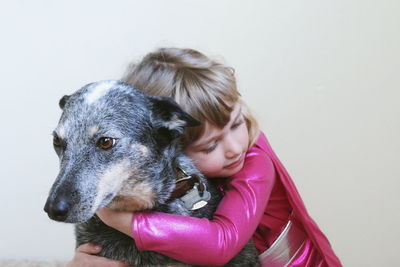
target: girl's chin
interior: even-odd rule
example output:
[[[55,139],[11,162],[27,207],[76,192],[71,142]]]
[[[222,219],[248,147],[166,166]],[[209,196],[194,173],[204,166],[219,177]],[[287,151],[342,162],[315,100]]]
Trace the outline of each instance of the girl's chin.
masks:
[[[243,159],[242,162],[233,168],[225,169],[224,170],[224,176],[222,177],[226,177],[231,176],[235,174],[240,171],[243,167],[244,163]]]

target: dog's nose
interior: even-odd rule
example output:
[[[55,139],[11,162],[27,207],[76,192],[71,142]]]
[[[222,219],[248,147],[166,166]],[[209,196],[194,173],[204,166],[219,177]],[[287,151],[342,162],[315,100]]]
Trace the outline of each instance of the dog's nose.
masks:
[[[65,199],[61,198],[53,201],[47,201],[45,206],[44,209],[48,214],[49,217],[54,220],[59,221],[65,221],[66,218],[70,209],[70,205],[69,204]]]

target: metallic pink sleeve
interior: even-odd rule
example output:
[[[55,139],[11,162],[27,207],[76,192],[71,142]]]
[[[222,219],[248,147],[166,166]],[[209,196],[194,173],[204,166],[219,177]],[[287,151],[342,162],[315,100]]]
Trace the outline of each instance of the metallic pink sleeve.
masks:
[[[241,250],[254,233],[266,207],[275,179],[275,172],[271,158],[256,144],[247,151],[244,168],[228,180],[224,196],[217,209],[212,220],[156,212],[150,213],[135,213],[132,219],[132,234],[137,246],[141,250],[151,250],[190,264],[213,266],[220,266],[225,264]]]

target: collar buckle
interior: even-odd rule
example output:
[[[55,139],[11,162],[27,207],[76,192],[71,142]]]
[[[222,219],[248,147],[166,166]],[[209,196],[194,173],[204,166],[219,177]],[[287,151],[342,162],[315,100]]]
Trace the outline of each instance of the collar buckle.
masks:
[[[189,175],[185,170],[180,167],[177,167],[177,171],[184,175],[181,178],[178,172],[177,175],[176,188],[173,192],[170,200],[176,199],[180,200],[185,207],[189,210],[196,210],[201,208],[207,205],[209,200],[211,199],[211,194],[207,189],[205,184],[201,181],[197,175]]]

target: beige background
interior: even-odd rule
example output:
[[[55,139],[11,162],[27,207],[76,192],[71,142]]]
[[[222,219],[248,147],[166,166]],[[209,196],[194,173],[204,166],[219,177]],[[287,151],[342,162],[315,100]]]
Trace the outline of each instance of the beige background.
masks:
[[[223,60],[236,69],[240,91],[256,114],[273,147],[294,179],[311,214],[329,238],[336,252],[346,266],[399,266],[398,251],[400,202],[398,197],[400,172],[399,162],[400,136],[399,78],[400,56],[400,1],[362,1],[229,1],[171,1],[29,1],[17,0],[0,2],[0,71],[1,75],[0,116],[1,127],[0,180],[1,215],[0,240],[0,258],[56,260],[66,260],[72,256],[74,244],[72,226],[51,221],[42,210],[49,189],[56,176],[58,160],[51,146],[51,133],[57,122],[60,112],[57,103],[62,95],[70,93],[89,82],[119,77],[129,62],[158,47],[165,46],[191,47]]]

